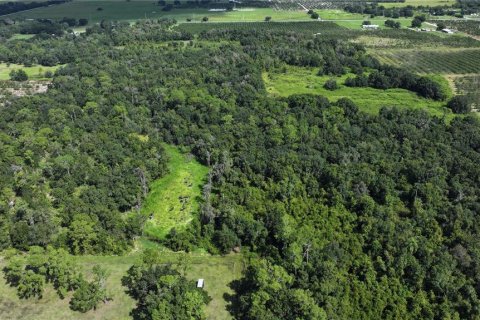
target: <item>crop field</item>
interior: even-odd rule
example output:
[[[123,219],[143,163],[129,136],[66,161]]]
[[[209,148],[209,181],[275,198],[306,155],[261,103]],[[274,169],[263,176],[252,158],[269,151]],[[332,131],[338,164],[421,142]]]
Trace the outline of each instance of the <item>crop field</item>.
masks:
[[[411,6],[449,6],[453,5],[457,1],[453,0],[406,0],[403,2],[382,2],[378,5],[382,5],[387,8],[392,7],[402,7],[410,5]]]
[[[125,293],[125,289],[121,284],[121,279],[125,274],[128,268],[140,258],[139,252],[126,256],[76,256],[75,258],[83,271],[88,273],[94,265],[99,265],[105,268],[109,275],[106,286],[109,293],[113,299],[105,304],[100,304],[97,310],[85,313],[75,312],[70,309],[68,303],[69,297],[63,300],[59,299],[57,294],[51,287],[46,290],[42,299],[38,300],[34,299],[23,300],[18,298],[16,294],[16,289],[8,286],[2,276],[0,280],[0,319],[34,320],[49,320],[53,319],[72,320],[122,320],[130,319],[129,312],[135,307],[135,301]],[[242,256],[238,254],[233,254],[225,256],[214,256],[189,254],[191,264],[187,271],[186,276],[191,279],[205,278],[205,289],[213,299],[206,308],[207,318],[215,320],[226,320],[231,318],[226,308],[227,303],[224,298],[224,294],[230,293],[229,283],[236,279],[240,278],[243,267]],[[167,251],[160,254],[161,262],[175,264],[182,253],[175,253]],[[5,266],[4,261],[0,261],[0,267]]]
[[[480,21],[478,20],[432,20],[432,22],[437,23],[441,22],[445,23],[446,26],[452,29],[456,30],[475,36],[480,36]]]
[[[41,18],[62,19],[63,17],[80,18],[85,18],[92,22],[98,22],[102,20],[114,20],[131,21],[148,18],[154,19],[161,18],[173,18],[180,22],[188,20],[200,22],[203,17],[208,17],[210,21],[224,22],[227,21],[263,21],[266,16],[270,16],[273,20],[308,20],[309,16],[303,10],[291,11],[279,11],[272,8],[239,8],[238,10],[226,12],[218,12],[210,11],[206,8],[175,8],[170,11],[162,11],[162,7],[157,5],[156,1],[129,1],[81,0],[75,0],[59,5],[39,8],[7,15],[4,17],[30,19]]]
[[[276,31],[296,32],[313,34],[317,33],[337,31],[341,31],[343,28],[332,22],[313,21],[297,22],[276,22],[272,21],[270,22],[248,22],[226,23],[208,23],[204,24],[196,23],[183,23],[176,27],[176,30],[188,32],[195,34],[205,31],[216,29],[224,29],[244,31],[254,30],[259,31],[267,30]]]
[[[451,74],[457,74],[480,73],[480,49],[446,49],[436,50],[408,49],[404,50],[398,49],[396,50],[371,50],[371,54],[379,59],[383,63],[403,67],[414,72],[426,74],[434,73]]]
[[[12,64],[0,63],[0,80],[10,80],[10,72],[13,70],[23,69],[31,80],[38,80],[45,79],[44,75],[48,70],[53,72],[61,66],[55,66],[51,67],[38,65],[34,65],[30,67],[26,67],[22,65]]]
[[[443,107],[444,103],[431,100],[420,97],[414,93],[403,89],[395,89],[381,90],[368,87],[356,88],[345,87],[343,84],[346,78],[353,75],[346,75],[339,77],[317,76],[318,70],[314,68],[288,67],[286,73],[263,73],[263,79],[268,93],[275,96],[288,96],[294,94],[318,94],[326,97],[332,102],[344,97],[348,98],[355,102],[361,110],[371,113],[376,113],[384,106],[393,106],[411,108],[418,108],[425,109],[435,115],[442,116],[445,111]],[[337,90],[331,91],[324,89],[323,86],[327,80],[334,78],[339,86]],[[444,80],[447,87],[446,80]]]
[[[473,101],[474,107],[477,111],[480,111],[480,75],[466,75],[464,76],[456,76],[452,79],[456,90],[458,94],[469,95]]]
[[[147,223],[144,231],[146,235],[155,238],[162,238],[174,227],[178,229],[184,228],[191,220],[194,213],[199,209],[198,199],[201,195],[201,186],[205,181],[206,176],[208,172],[208,168],[195,161],[194,158],[182,153],[176,148],[172,146],[164,145],[169,159],[168,165],[169,173],[165,176],[153,182],[149,192],[142,207],[142,213],[152,218]]]

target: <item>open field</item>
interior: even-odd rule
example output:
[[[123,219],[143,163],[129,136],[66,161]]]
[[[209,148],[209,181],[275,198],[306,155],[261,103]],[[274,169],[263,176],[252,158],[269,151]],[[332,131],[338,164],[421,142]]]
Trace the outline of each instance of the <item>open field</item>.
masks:
[[[19,299],[16,294],[16,289],[8,286],[1,276],[0,281],[0,319],[5,320],[13,319],[18,320],[24,319],[47,320],[57,319],[66,320],[89,320],[93,319],[104,320],[117,320],[130,319],[129,314],[136,302],[125,293],[125,289],[121,284],[121,279],[125,274],[128,268],[141,256],[138,252],[127,256],[79,256],[75,257],[81,269],[85,272],[90,272],[93,266],[97,264],[107,269],[109,276],[107,283],[107,290],[114,299],[106,304],[101,304],[97,310],[84,313],[75,312],[70,310],[68,305],[69,297],[61,301],[49,284],[43,298],[39,300],[34,299],[26,300]],[[190,254],[191,264],[186,276],[191,279],[205,278],[205,289],[213,299],[207,307],[207,315],[208,319],[220,320],[231,319],[226,307],[227,303],[222,296],[226,293],[231,292],[228,284],[232,281],[239,278],[243,269],[242,256],[238,254],[223,256],[203,256]],[[161,256],[161,262],[168,263],[175,263],[181,253],[163,252]],[[0,260],[0,268],[4,266],[5,262]]]
[[[379,25],[380,29],[392,29],[390,28],[389,28],[384,25],[387,18],[381,18],[383,17],[377,18],[373,18],[365,17],[365,19],[358,20],[346,20],[336,21],[337,24],[341,26],[346,27],[350,29],[362,29],[362,21],[366,20],[370,21],[372,25],[373,24]],[[393,20],[400,23],[403,28],[408,28],[411,24],[412,19],[410,18],[399,18],[397,19],[391,19]],[[370,32],[370,30],[366,30],[365,32]]]
[[[383,63],[403,67],[411,71],[426,74],[432,73],[453,74],[480,73],[480,49],[447,49],[434,49],[430,50],[426,49],[414,49],[378,50],[371,50],[371,54],[377,58]]]
[[[449,6],[455,4],[456,0],[405,0],[405,2],[400,2],[396,3],[392,2],[379,3],[379,5],[383,5],[383,6],[388,8],[391,7],[402,7],[410,5],[413,6],[442,6],[446,5]]]
[[[346,78],[353,75],[346,75],[339,77],[321,76],[317,76],[318,70],[314,68],[288,67],[286,73],[264,73],[263,77],[268,94],[280,96],[286,96],[305,93],[318,94],[326,97],[331,101],[335,101],[341,98],[346,97],[355,102],[361,110],[371,113],[376,113],[384,106],[394,106],[412,108],[419,108],[428,110],[432,114],[440,116],[444,114],[444,103],[423,98],[412,92],[402,89],[393,89],[383,90],[366,87],[356,88],[345,87],[343,84]],[[330,91],[323,88],[324,83],[331,78],[336,79],[339,86],[338,90]]]
[[[205,181],[206,176],[208,172],[208,168],[195,161],[194,158],[180,152],[176,147],[165,145],[166,152],[169,158],[168,166],[169,172],[167,175],[153,182],[141,210],[143,214],[149,216],[153,214],[153,218],[148,221],[145,227],[145,234],[155,238],[162,238],[174,227],[178,229],[184,228],[188,224],[199,207],[198,199],[201,195],[201,187]]]
[[[51,71],[53,72],[60,67],[60,65],[51,67],[36,65],[30,67],[26,67],[22,65],[12,64],[0,63],[0,80],[10,80],[10,72],[13,70],[23,69],[31,80],[38,80],[45,79],[44,75],[46,71]]]

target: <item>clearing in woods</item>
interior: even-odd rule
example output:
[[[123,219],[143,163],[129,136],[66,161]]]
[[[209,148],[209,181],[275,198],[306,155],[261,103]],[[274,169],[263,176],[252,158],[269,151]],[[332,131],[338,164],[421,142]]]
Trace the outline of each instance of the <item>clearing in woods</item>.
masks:
[[[19,299],[16,293],[16,288],[7,285],[3,277],[0,277],[0,319],[8,319],[25,320],[29,319],[42,320],[123,320],[132,319],[129,313],[135,306],[135,301],[125,293],[125,287],[121,285],[121,280],[130,266],[140,259],[140,252],[125,256],[75,256],[81,270],[88,274],[92,269],[94,265],[98,265],[106,269],[109,275],[106,286],[112,300],[104,304],[99,304],[97,310],[92,310],[86,313],[77,312],[70,310],[69,303],[71,292],[64,300],[60,299],[49,283],[46,288],[42,299]],[[208,320],[228,320],[232,318],[227,310],[227,302],[223,295],[233,294],[229,286],[232,281],[240,278],[243,268],[242,254],[232,254],[224,256],[215,256],[188,254],[189,266],[186,272],[186,277],[193,280],[201,278],[205,279],[205,289],[213,299],[206,308],[206,315]],[[175,264],[183,253],[175,253],[167,251],[160,254],[160,263]],[[0,268],[5,267],[5,261],[0,257]]]
[[[184,228],[192,219],[194,213],[198,211],[199,207],[198,201],[201,196],[202,186],[208,174],[208,168],[197,162],[192,155],[182,153],[178,148],[168,145],[164,145],[166,152],[169,159],[168,164],[169,173],[151,184],[149,192],[142,207],[141,212],[149,217],[143,233],[149,237],[156,239],[163,239],[172,228],[180,229]]]
[[[442,116],[447,112],[447,120],[454,116],[444,107],[445,102],[431,100],[419,96],[415,93],[404,89],[391,89],[385,90],[368,87],[360,87],[352,88],[344,85],[346,78],[356,76],[353,74],[349,74],[338,77],[330,76],[317,76],[318,68],[291,67],[287,67],[284,71],[264,72],[262,76],[268,93],[275,96],[288,96],[294,94],[318,94],[326,97],[333,102],[341,98],[348,98],[355,102],[360,109],[366,112],[375,114],[379,112],[380,108],[384,106],[395,106],[403,108],[418,108],[426,110],[433,115]],[[332,91],[328,90],[323,87],[325,83],[328,79],[334,79],[337,81],[338,89]],[[443,84],[447,91],[450,91],[447,80],[442,77],[436,76],[435,80],[439,81]]]

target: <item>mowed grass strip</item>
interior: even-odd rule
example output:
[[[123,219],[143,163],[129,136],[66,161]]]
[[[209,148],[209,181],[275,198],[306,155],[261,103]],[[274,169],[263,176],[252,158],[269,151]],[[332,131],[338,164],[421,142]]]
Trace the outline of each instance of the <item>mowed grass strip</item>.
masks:
[[[339,77],[321,76],[317,76],[318,68],[288,67],[286,73],[263,73],[263,78],[267,92],[272,95],[285,97],[295,94],[318,94],[326,97],[331,101],[336,101],[341,98],[348,98],[355,102],[360,109],[371,114],[376,114],[384,106],[394,106],[404,108],[411,108],[424,109],[434,115],[443,116],[445,111],[444,107],[445,103],[423,98],[414,93],[404,89],[392,89],[384,90],[367,87],[353,88],[345,86],[344,82],[347,77],[354,77],[353,73]],[[332,91],[322,88],[326,81],[332,78],[336,80],[339,88]],[[444,80],[447,87],[448,82]]]
[[[144,230],[145,235],[157,239],[163,239],[172,228],[181,229],[185,228],[192,219],[194,214],[198,211],[202,188],[208,173],[208,168],[202,165],[195,160],[193,156],[180,152],[178,148],[169,145],[165,145],[165,149],[168,157],[168,165],[169,173],[165,176],[153,182],[141,210],[142,213],[152,218],[148,220]]]
[[[0,276],[0,319],[34,320],[121,320],[132,319],[130,312],[135,306],[135,301],[125,293],[125,287],[121,285],[121,280],[130,266],[140,259],[140,252],[126,256],[81,256],[75,257],[81,270],[88,275],[91,271],[94,265],[99,265],[107,270],[109,275],[106,286],[109,293],[113,299],[105,304],[99,304],[97,309],[84,313],[77,312],[70,310],[69,305],[71,294],[62,301],[48,283],[42,299],[19,299],[16,292],[16,288],[10,287],[6,284],[4,278]],[[243,270],[243,262],[241,254],[233,254],[225,256],[214,256],[189,254],[190,263],[186,273],[187,278],[195,280],[201,278],[205,279],[205,289],[212,298],[212,300],[206,309],[207,319],[222,320],[232,319],[226,308],[227,304],[223,295],[232,293],[229,285],[232,281],[240,278]],[[160,263],[175,264],[183,253],[161,252]],[[0,259],[0,268],[5,267],[5,261]]]
[[[393,7],[397,7],[414,6],[414,7],[421,6],[450,6],[455,4],[457,0],[406,0],[403,2],[382,2],[378,4],[381,5],[387,8]]]

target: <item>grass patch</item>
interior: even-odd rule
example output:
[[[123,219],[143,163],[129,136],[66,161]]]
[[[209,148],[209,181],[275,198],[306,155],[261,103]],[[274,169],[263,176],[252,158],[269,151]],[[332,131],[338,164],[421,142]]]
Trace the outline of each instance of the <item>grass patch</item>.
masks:
[[[49,289],[44,292],[43,298],[39,300],[33,299],[25,300],[19,299],[16,293],[16,288],[9,287],[1,276],[0,281],[0,319],[22,319],[49,320],[53,319],[72,320],[89,320],[93,319],[104,320],[113,320],[132,319],[129,315],[136,302],[125,293],[125,289],[121,284],[121,278],[125,275],[128,268],[140,258],[140,252],[126,256],[81,256],[75,257],[80,268],[86,273],[90,272],[93,266],[97,264],[107,269],[109,276],[107,283],[107,290],[114,299],[106,304],[100,304],[97,310],[84,313],[76,312],[69,309],[69,297],[63,300],[59,299],[55,291],[51,289],[51,285],[46,285]],[[226,293],[232,293],[228,285],[232,281],[241,277],[243,266],[242,256],[238,254],[233,254],[225,256],[190,255],[191,265],[186,274],[187,278],[194,279],[205,278],[205,289],[213,299],[206,308],[207,318],[221,320],[232,319],[226,308],[227,303],[222,296]],[[165,252],[161,254],[161,263],[174,263],[178,261],[179,253]],[[4,268],[5,262],[0,260],[0,267]]]
[[[387,20],[391,18],[369,18],[368,16],[363,19],[359,20],[353,20],[337,21],[336,23],[341,26],[351,29],[363,29],[362,26],[362,22],[366,20],[371,22],[371,24],[376,25],[378,25],[380,29],[392,29],[387,27],[384,24],[386,20]],[[402,28],[405,28],[410,27],[412,19],[410,18],[399,18],[397,19],[390,19],[398,22],[400,22]],[[372,30],[370,30],[365,30],[365,32],[368,32]]]
[[[195,161],[193,157],[181,152],[176,147],[165,145],[165,149],[169,160],[168,165],[169,173],[165,176],[153,182],[150,187],[150,191],[142,207],[141,212],[148,216],[154,215],[146,224],[144,232],[147,236],[159,239],[164,238],[169,231],[174,227],[178,229],[182,229],[192,220],[194,213],[198,211],[199,207],[198,201],[201,196],[201,187],[204,182],[208,172],[208,168]]]
[[[361,110],[373,114],[378,113],[381,107],[386,106],[393,106],[410,108],[425,109],[434,115],[443,116],[445,111],[444,106],[445,103],[423,98],[414,93],[404,89],[392,89],[384,90],[366,87],[356,88],[352,88],[348,87],[343,84],[346,78],[354,75],[346,75],[336,78],[339,89],[332,91],[322,88],[326,81],[333,77],[327,76],[317,76],[318,69],[314,68],[291,67],[289,66],[286,73],[270,73],[264,72],[262,75],[268,94],[285,97],[294,94],[318,94],[326,97],[331,101],[336,101],[341,98],[348,98],[355,102]]]
[[[32,34],[15,34],[8,39],[10,40],[27,40],[32,38],[36,35]]]
[[[26,67],[22,65],[12,64],[0,63],[0,80],[10,80],[10,72],[13,70],[23,69],[27,74],[30,80],[39,80],[46,79],[44,75],[46,71],[56,72],[54,71],[62,66],[60,65],[51,67],[38,65],[34,65],[30,67]]]

